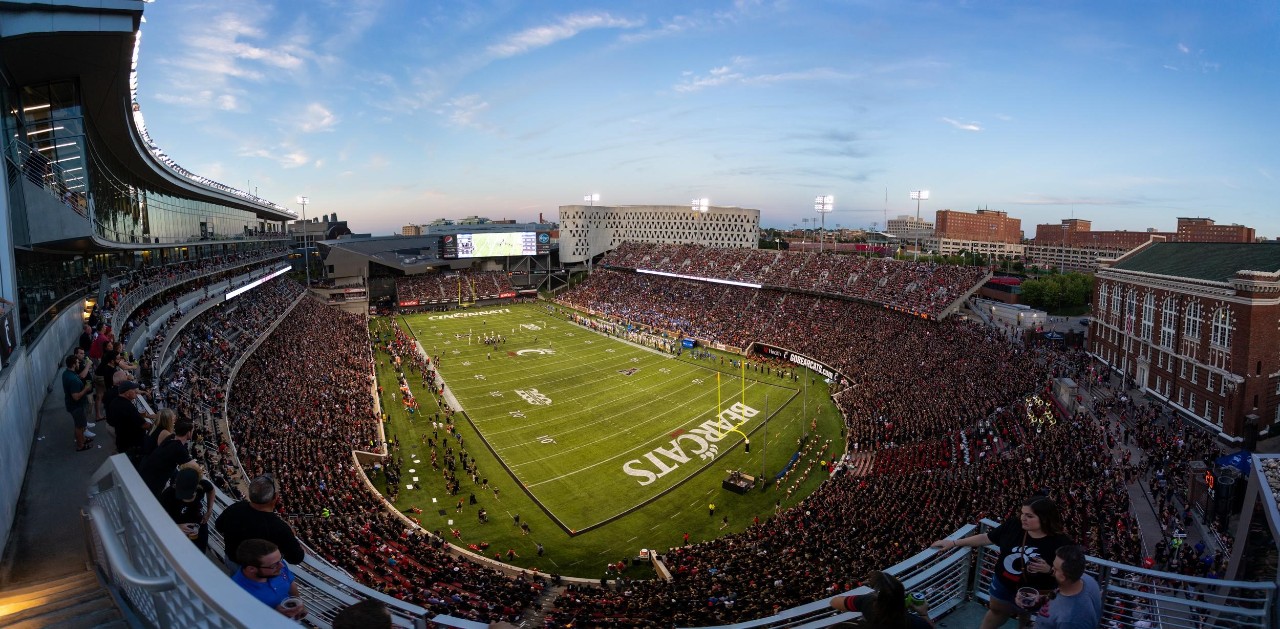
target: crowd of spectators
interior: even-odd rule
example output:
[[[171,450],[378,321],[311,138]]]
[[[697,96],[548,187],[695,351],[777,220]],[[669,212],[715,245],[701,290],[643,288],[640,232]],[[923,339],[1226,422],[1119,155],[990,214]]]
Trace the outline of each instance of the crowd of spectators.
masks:
[[[574,589],[559,597],[551,619],[558,627],[572,623],[636,625],[673,621],[678,625],[722,624],[756,618],[855,587],[870,571],[900,562],[962,525],[986,517],[999,521],[1035,490],[1049,490],[1063,507],[1069,531],[1095,555],[1136,565],[1145,554],[1125,487],[1126,477],[1108,439],[1108,427],[1088,414],[1058,420],[1041,396],[1051,375],[1079,375],[1087,368],[1084,354],[1015,345],[993,330],[950,319],[939,323],[845,300],[766,289],[761,290],[604,270],[562,297],[564,303],[679,334],[744,346],[752,340],[774,344],[819,360],[841,374],[832,387],[847,426],[847,456],[820,488],[797,506],[737,534],[701,544],[672,549],[664,557],[674,581],[631,582],[619,589]]]
[[[254,340],[262,335],[303,290],[297,283],[277,278],[252,291],[203,312],[182,329],[173,340],[170,350],[174,356],[170,369],[162,375],[157,374],[152,389],[153,403],[174,409],[179,416],[191,419],[197,427],[191,452],[203,465],[209,479],[232,496],[240,496],[242,476],[229,444],[216,428],[213,418],[221,416],[225,384],[236,361]],[[144,371],[159,369],[155,363],[163,338],[156,338],[147,346],[142,364]]]
[[[396,278],[397,298],[399,302],[416,302],[423,304],[464,301],[497,298],[505,295],[511,297],[515,297],[515,290],[507,273],[502,271],[463,271],[459,272],[433,273]]]
[[[502,620],[516,621],[543,588],[541,582],[505,576],[501,571],[479,566],[448,552],[442,537],[426,533],[392,513],[381,498],[365,484],[352,450],[386,451],[377,438],[377,417],[373,402],[373,360],[365,319],[304,299],[247,361],[235,379],[227,418],[244,468],[249,477],[271,472],[280,485],[282,509],[299,535],[315,552],[367,585],[439,613],[487,622]]]
[[[1061,504],[1070,534],[1097,556],[1137,565],[1145,554],[1124,486],[1132,474],[1115,460],[1113,429],[1085,412],[1065,419],[1048,411],[1041,397],[1050,375],[1080,375],[1086,367],[1083,354],[1014,345],[997,332],[953,320],[934,322],[863,303],[774,289],[755,289],[603,270],[563,297],[564,303],[655,328],[743,347],[752,341],[768,342],[820,360],[839,374],[832,386],[847,427],[845,444],[809,443],[805,465],[794,474],[829,473],[831,478],[798,505],[718,540],[672,549],[663,556],[674,580],[630,581],[613,588],[571,588],[557,598],[547,625],[717,625],[756,618],[856,587],[870,572],[906,559],[962,525],[984,517],[1000,520],[1034,491],[1048,491]],[[271,472],[281,487],[280,509],[301,537],[318,554],[370,586],[436,612],[480,621],[517,620],[544,588],[540,580],[509,576],[453,555],[440,535],[427,534],[392,512],[364,481],[351,450],[379,450],[369,332],[363,319],[304,299],[245,363],[230,394],[227,418],[244,469],[250,477]],[[182,358],[168,389],[185,401],[209,407],[218,404],[230,352],[280,315],[284,306],[264,302],[261,312],[222,313],[224,320],[200,320],[179,350]],[[1151,444],[1170,473],[1199,445],[1172,440]],[[804,276],[821,260],[787,260],[776,264]],[[814,465],[843,451],[851,453],[828,467]],[[848,464],[853,456],[872,461],[856,470]]]
[[[716,248],[697,245],[674,245],[626,242],[605,256],[601,266],[632,270],[651,270],[687,276],[758,284],[765,287],[816,292],[862,300],[933,317],[975,287],[985,277],[986,269],[859,256],[773,250]]]

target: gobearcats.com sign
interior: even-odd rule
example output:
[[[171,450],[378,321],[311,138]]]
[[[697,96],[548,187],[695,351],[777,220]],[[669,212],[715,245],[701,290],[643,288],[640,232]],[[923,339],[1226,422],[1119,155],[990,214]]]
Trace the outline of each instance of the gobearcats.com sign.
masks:
[[[716,419],[707,421],[699,426],[677,436],[670,441],[669,446],[656,448],[644,454],[643,459],[632,459],[623,464],[622,471],[626,474],[638,478],[638,485],[647,485],[675,470],[695,457],[704,460],[714,459],[719,453],[717,442],[728,436],[729,432],[745,420],[759,414],[758,410],[735,402],[730,408],[720,413]]]
[[[506,313],[510,313],[510,309],[498,309],[489,311],[477,312],[466,312],[443,315],[434,315],[427,318],[430,320],[442,320],[472,317],[478,317]]]

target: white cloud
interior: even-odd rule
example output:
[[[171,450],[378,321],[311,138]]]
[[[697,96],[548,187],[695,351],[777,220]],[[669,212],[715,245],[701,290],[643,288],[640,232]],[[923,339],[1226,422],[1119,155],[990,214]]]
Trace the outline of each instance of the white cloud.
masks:
[[[475,94],[470,94],[455,98],[448,102],[445,109],[438,112],[447,117],[450,123],[455,126],[474,128],[484,130],[491,130],[489,126],[480,122],[479,118],[482,113],[489,109],[490,105]]]
[[[287,145],[277,146],[274,150],[262,147],[247,147],[240,150],[239,155],[243,157],[252,157],[266,159],[274,162],[282,168],[289,169],[296,168],[307,165],[310,161],[308,155],[299,148]]]
[[[163,102],[197,108],[239,112],[248,112],[251,92],[244,85],[280,79],[305,69],[306,59],[311,57],[302,40],[269,33],[261,26],[268,18],[259,8],[241,13],[218,6],[219,12],[193,14],[204,7],[191,4],[192,17],[176,51],[167,51],[163,61],[169,69],[166,76],[167,83],[157,97]]]
[[[312,103],[307,106],[298,122],[298,128],[305,133],[312,133],[332,130],[339,120],[329,109],[318,103]]]
[[[488,53],[495,58],[505,58],[520,55],[573,37],[583,31],[602,28],[635,28],[642,25],[643,21],[614,17],[606,12],[596,14],[579,14],[567,16],[552,24],[534,27],[524,30],[488,47]]]
[[[960,130],[975,132],[980,132],[982,129],[978,123],[974,122],[962,122],[948,117],[944,117],[940,119],[957,129]]]
[[[1264,177],[1269,180],[1274,180],[1273,175],[1267,169],[1263,168],[1258,168],[1258,172]]]
[[[1190,54],[1190,48],[1186,44],[1182,43],[1178,43],[1177,47],[1180,52],[1184,54]]]

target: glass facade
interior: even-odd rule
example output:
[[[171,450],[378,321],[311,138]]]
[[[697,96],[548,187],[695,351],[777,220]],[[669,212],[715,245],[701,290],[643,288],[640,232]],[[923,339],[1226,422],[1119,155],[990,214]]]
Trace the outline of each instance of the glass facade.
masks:
[[[110,151],[96,151],[81,108],[81,96],[74,80],[46,84],[12,87],[0,91],[4,153],[10,184],[8,211],[13,229],[17,319],[23,343],[31,343],[56,315],[80,304],[80,298],[97,295],[101,279],[130,269],[212,257],[279,246],[285,238],[285,219],[261,219],[255,212],[181,196],[159,189],[114,159]],[[102,240],[148,247],[102,248],[82,238],[59,251],[50,243],[32,243],[27,235],[27,200],[32,188],[15,184],[23,179],[43,189],[92,222],[93,232]]]
[[[222,240],[258,240],[283,235],[285,219],[265,219],[250,211],[172,194],[135,175],[112,157],[110,151],[96,151],[85,130],[76,83],[66,81],[37,86],[27,86],[10,91],[4,120],[6,137],[13,139],[8,156],[28,180],[45,188],[82,214],[92,218],[95,233],[103,239],[127,244],[167,244]]]

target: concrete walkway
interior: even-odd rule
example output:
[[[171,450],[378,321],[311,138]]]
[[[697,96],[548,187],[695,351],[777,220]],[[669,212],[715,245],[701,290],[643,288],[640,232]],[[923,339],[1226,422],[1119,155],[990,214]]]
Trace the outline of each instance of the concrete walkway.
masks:
[[[0,567],[0,590],[7,590],[56,577],[85,572],[90,565],[80,510],[85,505],[90,476],[114,451],[113,439],[104,421],[89,430],[97,434],[91,450],[80,452],[75,451],[73,421],[65,409],[60,380],[55,379],[43,403],[37,425],[36,433],[13,528]]]

